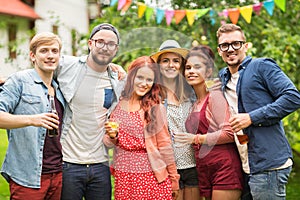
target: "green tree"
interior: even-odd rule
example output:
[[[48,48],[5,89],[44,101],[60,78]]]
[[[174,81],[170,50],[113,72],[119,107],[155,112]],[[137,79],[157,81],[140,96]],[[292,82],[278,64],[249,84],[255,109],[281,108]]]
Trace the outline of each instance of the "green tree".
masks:
[[[162,41],[169,38],[173,38],[179,41],[181,45],[187,48],[191,48],[193,40],[201,44],[206,44],[212,47],[217,55],[217,47],[216,32],[222,19],[229,23],[229,19],[219,17],[218,13],[225,9],[245,6],[254,4],[254,1],[244,0],[242,4],[240,0],[213,1],[197,0],[172,0],[172,6],[176,9],[191,9],[212,8],[215,12],[214,16],[215,20],[215,24],[211,24],[211,17],[207,14],[196,20],[192,26],[188,25],[185,17],[178,25],[173,22],[168,27],[164,19],[161,24],[156,24],[155,15],[152,15],[149,21],[145,21],[145,17],[139,19],[137,15],[137,7],[133,4],[125,14],[121,14],[117,9],[117,5],[113,7],[104,7],[102,11],[104,15],[94,21],[91,27],[102,22],[108,22],[117,26],[121,31],[121,44],[119,54],[114,61],[126,68],[132,60],[141,55],[148,55],[157,50]],[[300,59],[298,58],[300,54],[300,37],[298,33],[300,29],[300,11],[300,2],[296,0],[286,1],[286,11],[284,12],[275,5],[272,17],[262,8],[259,16],[253,13],[250,25],[240,16],[238,23],[245,32],[248,42],[252,42],[252,47],[247,53],[254,57],[269,57],[274,59],[295,84],[298,89],[300,88],[300,67]],[[289,140],[296,155],[300,156],[300,111],[298,110],[284,119],[285,128]],[[216,55],[216,65],[220,67],[225,66],[220,57]]]

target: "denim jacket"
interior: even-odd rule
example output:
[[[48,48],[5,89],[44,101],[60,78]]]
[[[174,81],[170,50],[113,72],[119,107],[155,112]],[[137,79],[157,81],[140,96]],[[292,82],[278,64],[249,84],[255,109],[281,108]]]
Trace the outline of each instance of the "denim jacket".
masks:
[[[8,182],[10,178],[15,182],[23,186],[33,188],[40,188],[40,183],[42,171],[43,149],[46,133],[46,129],[42,127],[29,126],[27,127],[7,130],[9,143],[5,158],[2,167],[1,172]],[[30,115],[44,113],[50,110],[49,102],[47,97],[48,91],[42,80],[34,69],[30,69],[18,72],[11,76],[2,87],[0,90],[0,112],[7,112],[18,115]],[[58,87],[57,83],[53,80],[52,84],[54,87],[56,92],[56,96],[64,107],[64,99]]]
[[[250,169],[251,174],[279,167],[281,166],[286,162],[288,158],[292,158],[292,152],[284,131],[283,125],[281,120],[286,116],[298,109],[300,106],[300,93],[291,81],[280,68],[273,59],[263,58],[253,59],[248,56],[243,61],[239,68],[240,77],[237,84],[238,106],[239,113],[249,113],[252,123],[249,127],[243,130],[249,137],[248,149],[248,153]],[[222,83],[222,90],[225,91],[226,85],[230,79],[231,75],[228,68],[224,68],[219,73]]]
[[[62,130],[62,134],[61,139],[63,140],[68,132],[71,125],[72,119],[72,111],[68,104],[71,102],[74,95],[79,87],[79,85],[82,81],[87,70],[87,63],[86,65],[87,56],[76,57],[72,56],[62,56],[60,61],[60,65],[56,71],[55,76],[59,83],[60,88],[66,100],[67,104],[65,111],[64,120]],[[113,72],[109,66],[108,71],[114,93],[114,96],[112,104],[109,110],[109,115],[117,104],[121,93],[124,87],[126,79],[119,81],[117,72]]]

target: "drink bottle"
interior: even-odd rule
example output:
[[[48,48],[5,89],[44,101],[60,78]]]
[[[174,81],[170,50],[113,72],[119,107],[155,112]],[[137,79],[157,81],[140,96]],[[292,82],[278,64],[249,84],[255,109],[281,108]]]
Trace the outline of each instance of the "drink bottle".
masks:
[[[51,108],[50,112],[56,114],[57,116],[57,109],[56,111],[54,96],[50,96],[49,98],[50,104],[50,110]],[[60,130],[53,128],[51,131],[49,128],[48,132],[48,136],[51,137],[58,136],[58,131]]]

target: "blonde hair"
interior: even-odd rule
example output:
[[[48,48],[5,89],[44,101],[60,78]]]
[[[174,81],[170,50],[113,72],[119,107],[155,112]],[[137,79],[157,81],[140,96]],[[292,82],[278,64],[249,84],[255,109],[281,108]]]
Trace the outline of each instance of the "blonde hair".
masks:
[[[52,44],[56,42],[58,42],[59,46],[59,50],[61,50],[62,46],[62,42],[58,35],[55,34],[51,32],[43,32],[35,35],[30,42],[30,51],[35,54],[38,47],[42,45],[47,45]]]

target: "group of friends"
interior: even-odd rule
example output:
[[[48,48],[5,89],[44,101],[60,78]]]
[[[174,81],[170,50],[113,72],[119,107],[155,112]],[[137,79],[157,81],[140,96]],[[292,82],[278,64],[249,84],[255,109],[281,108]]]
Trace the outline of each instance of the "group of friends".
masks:
[[[224,24],[217,30],[218,52],[227,66],[217,72],[214,63],[215,56],[210,46],[200,45],[191,49],[182,48],[177,41],[171,39],[163,41],[158,51],[150,55],[138,57],[130,65],[127,72],[120,66],[111,63],[117,53],[120,43],[120,33],[112,24],[104,23],[94,27],[88,41],[88,55],[78,57],[61,55],[62,42],[57,35],[47,32],[36,34],[30,42],[30,58],[33,68],[17,72],[9,77],[0,88],[0,128],[7,129],[9,143],[1,171],[4,178],[9,182],[10,199],[51,200],[110,200],[113,195],[115,200],[136,200],[140,199],[167,200],[236,200],[241,199],[248,200],[286,199],[286,186],[293,164],[291,148],[286,137],[281,120],[300,107],[300,93],[292,82],[271,58],[253,58],[246,55],[248,46],[244,32],[239,26],[232,24]],[[50,97],[55,99],[56,113],[51,112]],[[212,86],[208,86],[207,79],[216,78]],[[112,195],[111,174],[114,178],[114,194]],[[48,133],[53,129],[57,130],[57,137]],[[112,147],[113,157],[111,162],[108,152]],[[110,122],[118,123],[117,130]]]

